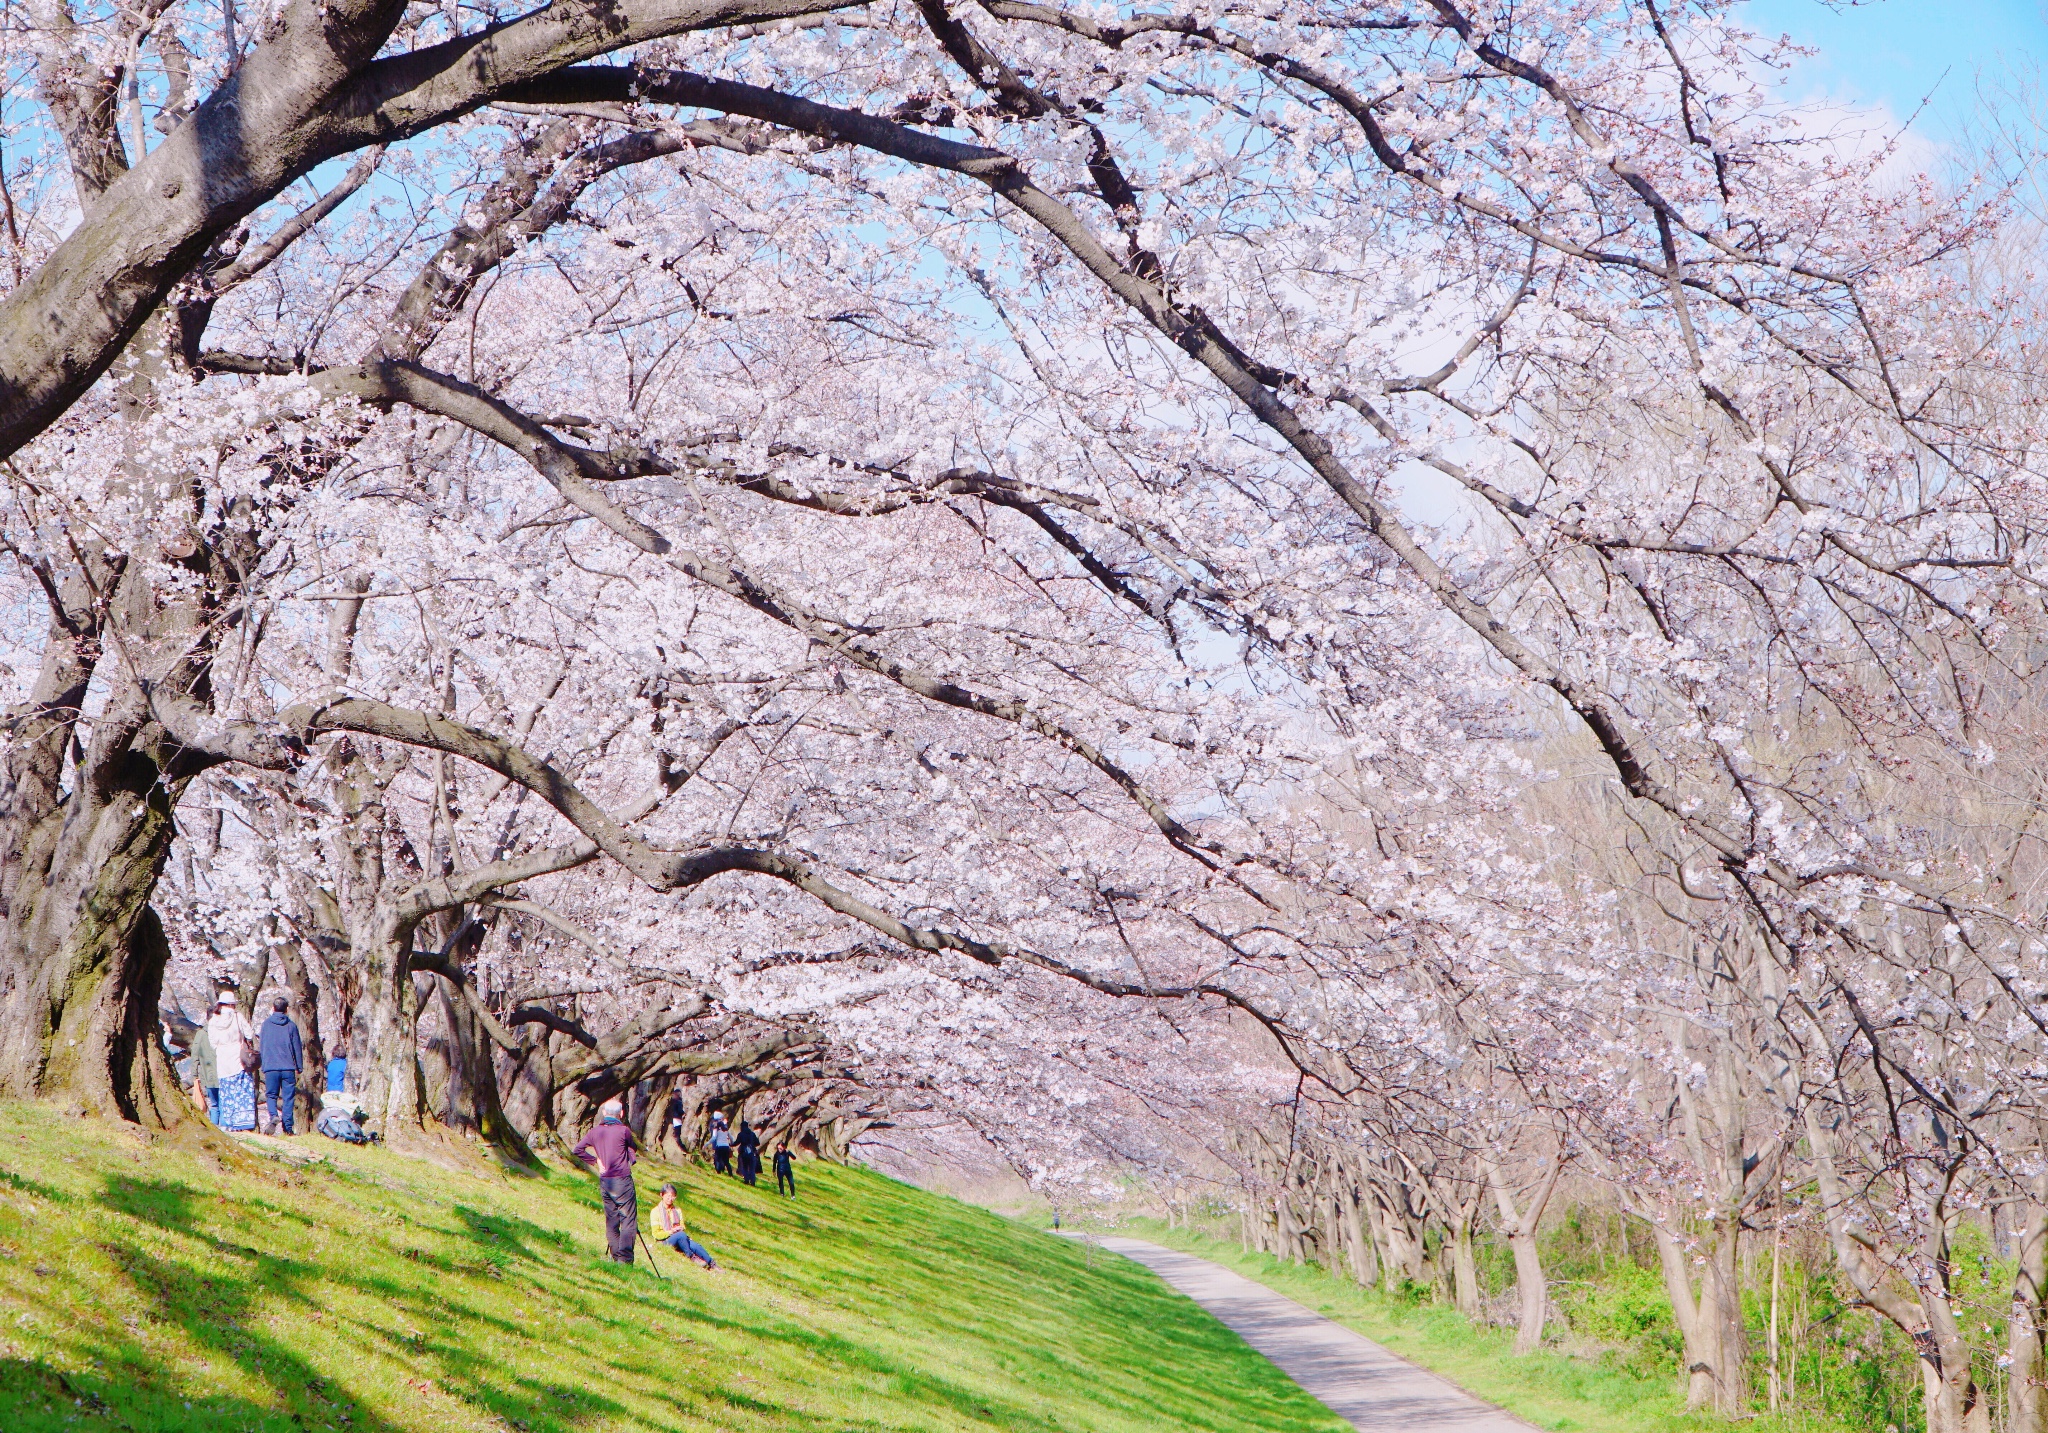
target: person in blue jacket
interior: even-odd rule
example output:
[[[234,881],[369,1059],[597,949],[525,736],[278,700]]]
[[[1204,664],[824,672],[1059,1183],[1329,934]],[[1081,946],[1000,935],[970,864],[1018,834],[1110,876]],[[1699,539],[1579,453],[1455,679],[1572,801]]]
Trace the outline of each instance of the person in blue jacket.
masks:
[[[272,1133],[282,1132],[286,1136],[293,1136],[297,1077],[304,1061],[301,1033],[286,1013],[289,1001],[280,994],[273,1000],[273,1013],[259,1029],[259,1051]]]

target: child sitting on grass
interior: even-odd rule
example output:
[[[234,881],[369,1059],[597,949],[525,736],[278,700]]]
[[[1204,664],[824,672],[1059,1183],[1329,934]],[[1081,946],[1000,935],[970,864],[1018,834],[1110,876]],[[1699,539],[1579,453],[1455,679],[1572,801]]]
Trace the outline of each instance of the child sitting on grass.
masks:
[[[718,1267],[710,1254],[690,1236],[685,1227],[673,1184],[663,1184],[659,1200],[649,1215],[658,1240],[714,1272]]]

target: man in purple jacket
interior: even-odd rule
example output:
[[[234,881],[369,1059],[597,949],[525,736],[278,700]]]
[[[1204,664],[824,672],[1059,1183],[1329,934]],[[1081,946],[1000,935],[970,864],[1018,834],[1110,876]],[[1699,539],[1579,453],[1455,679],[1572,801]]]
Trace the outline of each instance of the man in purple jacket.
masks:
[[[623,1105],[615,1098],[601,1105],[599,1121],[572,1150],[573,1157],[596,1164],[602,1196],[609,1253],[614,1262],[634,1263],[637,1232],[637,1196],[631,1171],[640,1145],[631,1128],[623,1122]]]

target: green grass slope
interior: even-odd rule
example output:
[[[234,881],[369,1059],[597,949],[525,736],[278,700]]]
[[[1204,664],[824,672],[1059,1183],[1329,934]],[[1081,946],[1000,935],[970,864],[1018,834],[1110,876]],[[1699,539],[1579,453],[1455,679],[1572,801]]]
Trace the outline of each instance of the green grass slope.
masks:
[[[1333,1275],[1316,1266],[1293,1264],[1262,1253],[1244,1251],[1236,1241],[1167,1226],[1154,1219],[1130,1219],[1122,1227],[1128,1234],[1215,1261],[1367,1336],[1410,1362],[1435,1372],[1542,1429],[1565,1433],[1708,1433],[1729,1428],[1729,1422],[1709,1413],[1685,1413],[1685,1388],[1678,1376],[1647,1377],[1609,1358],[1576,1356],[1547,1348],[1522,1357],[1512,1354],[1513,1331],[1474,1325],[1447,1306],[1406,1302]],[[1755,1433],[1844,1433],[1848,1425],[1820,1415],[1748,1417],[1742,1426]]]
[[[795,1201],[695,1170],[642,1166],[643,1216],[663,1175],[677,1178],[692,1229],[726,1267],[713,1276],[660,1249],[661,1273],[606,1262],[594,1180],[559,1170],[536,1178],[457,1173],[381,1151],[357,1151],[314,1137],[286,1145],[308,1164],[153,1145],[130,1131],[19,1104],[0,1104],[0,1429],[259,1430],[782,1430],[1208,1430],[1334,1433],[1343,1426],[1230,1333],[1138,1268],[967,1206],[858,1170],[803,1165]]]

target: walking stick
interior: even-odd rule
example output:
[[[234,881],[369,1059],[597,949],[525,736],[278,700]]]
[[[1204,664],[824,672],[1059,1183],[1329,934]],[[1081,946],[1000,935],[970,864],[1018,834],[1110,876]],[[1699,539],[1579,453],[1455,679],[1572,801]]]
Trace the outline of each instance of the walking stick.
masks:
[[[655,1273],[658,1279],[666,1279],[661,1273],[653,1255],[650,1242],[646,1240],[644,1232],[638,1231],[636,1226],[636,1233],[640,1240],[642,1248],[646,1252],[650,1267]]]

